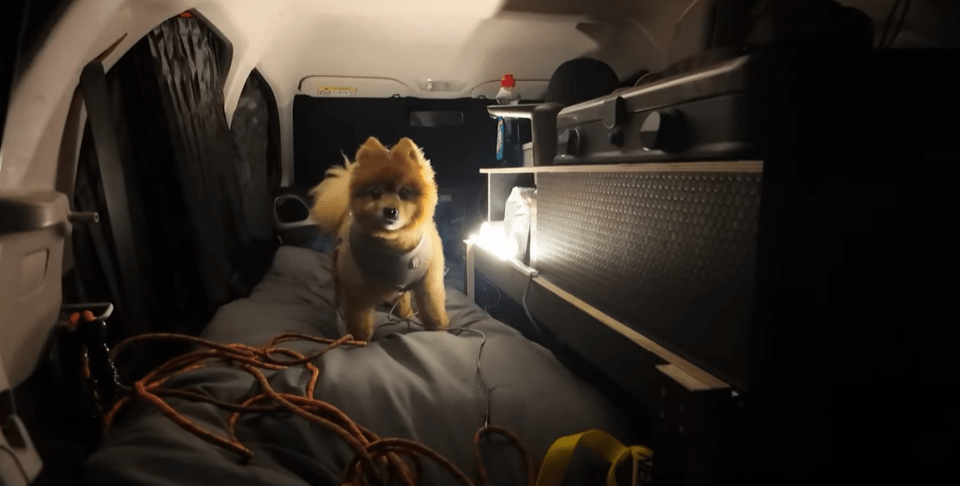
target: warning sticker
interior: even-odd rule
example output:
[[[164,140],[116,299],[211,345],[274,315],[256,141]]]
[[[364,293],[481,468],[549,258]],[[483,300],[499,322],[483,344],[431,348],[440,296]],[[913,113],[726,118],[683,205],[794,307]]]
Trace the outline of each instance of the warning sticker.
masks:
[[[318,87],[317,94],[319,96],[356,96],[357,91],[357,87],[348,87],[326,86]]]

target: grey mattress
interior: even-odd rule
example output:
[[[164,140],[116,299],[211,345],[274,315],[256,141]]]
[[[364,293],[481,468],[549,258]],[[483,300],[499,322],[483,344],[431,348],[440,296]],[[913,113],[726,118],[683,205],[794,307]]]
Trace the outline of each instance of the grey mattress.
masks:
[[[321,377],[314,396],[330,403],[380,436],[416,439],[443,454],[470,476],[474,477],[473,434],[482,426],[487,398],[477,379],[476,364],[480,335],[431,332],[396,324],[378,328],[373,342],[365,347],[337,348],[319,359]],[[137,402],[113,428],[100,449],[88,460],[87,471],[93,484],[159,485],[220,484],[335,485],[353,454],[343,442],[328,431],[288,414],[246,415],[237,428],[238,438],[256,453],[250,464],[242,465],[235,454],[201,440],[171,422],[150,404]],[[539,463],[555,438],[593,428],[609,431],[626,443],[633,442],[623,417],[603,395],[565,369],[548,350],[522,337],[520,333],[489,316],[459,291],[448,288],[447,305],[452,327],[468,327],[487,334],[480,365],[492,393],[491,422],[519,433]],[[222,307],[202,335],[210,340],[258,345],[283,332],[291,331],[332,338],[340,337],[343,327],[332,305],[333,295],[329,255],[304,248],[280,247],[271,269],[249,297]],[[203,392],[221,399],[239,401],[259,390],[251,375],[225,365],[205,368],[170,381],[166,386]],[[484,449],[494,484],[522,484],[523,474],[516,454],[505,440],[491,439]],[[217,433],[224,433],[227,414],[210,405],[170,398],[172,406],[197,423]],[[299,394],[310,376],[301,366],[268,374],[274,389]],[[425,484],[453,484],[449,474],[425,458]],[[293,342],[284,345],[302,352],[318,349],[315,343]],[[387,324],[386,315],[380,312],[377,323]]]

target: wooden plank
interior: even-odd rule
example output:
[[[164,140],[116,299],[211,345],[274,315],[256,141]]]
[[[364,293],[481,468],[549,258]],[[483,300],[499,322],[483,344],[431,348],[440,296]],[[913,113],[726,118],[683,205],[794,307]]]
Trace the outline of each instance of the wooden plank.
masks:
[[[530,310],[537,317],[542,309],[542,298],[534,299],[535,289],[541,289],[572,306],[597,322],[666,363],[669,367],[657,367],[657,372],[683,382],[683,385],[692,391],[700,391],[730,389],[730,385],[694,364],[679,356],[647,337],[559,287],[540,275],[532,278]],[[522,300],[525,283],[528,277],[508,263],[500,260],[480,245],[473,245],[472,250],[473,255],[472,262],[468,262],[468,274],[472,273],[469,267],[475,267],[474,271],[482,274],[493,282],[504,295],[518,303]],[[559,323],[544,322],[550,327]],[[584,332],[590,332],[590,327],[584,327]]]
[[[476,302],[475,297],[475,245],[473,241],[469,240],[465,240],[464,242],[466,246],[466,253],[465,292],[466,294],[472,302]]]
[[[575,296],[565,291],[542,277],[534,277],[534,283],[555,294],[561,298],[589,315],[599,322],[614,330],[646,350],[656,355],[693,378],[703,386],[696,387],[702,389],[719,389],[730,388],[728,384],[717,378],[638,332],[597,309]]]
[[[759,173],[763,171],[763,161],[755,160],[747,160],[743,161],[690,162],[660,163],[614,164],[580,165],[561,165],[526,167],[480,168],[480,173],[487,174],[554,173],[614,172],[669,172],[674,173],[683,172],[736,173]]]

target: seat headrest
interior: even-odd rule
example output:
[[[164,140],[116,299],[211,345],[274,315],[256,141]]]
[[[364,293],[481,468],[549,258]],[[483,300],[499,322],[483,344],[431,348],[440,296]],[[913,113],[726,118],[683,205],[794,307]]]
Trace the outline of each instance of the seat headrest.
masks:
[[[776,1],[766,0],[755,9],[753,27],[747,39],[749,45],[761,45],[803,37],[820,36],[827,36],[838,46],[871,48],[873,44],[874,32],[874,25],[869,16],[856,8],[844,6],[833,0]]]
[[[694,0],[677,21],[667,53],[667,63],[671,64],[691,58],[711,49],[740,49],[746,44],[746,38],[751,26],[751,14],[759,0]]]
[[[836,46],[870,47],[873,39],[873,23],[867,15],[856,9],[843,6],[832,0],[695,0],[681,16],[676,26],[668,57],[668,67],[638,80],[638,85],[682,73],[739,56],[748,49],[798,37],[825,35]]]
[[[589,58],[577,58],[565,62],[556,69],[549,82],[544,97],[544,101],[557,103],[567,106],[603,96],[612,92],[620,86],[620,81],[618,75],[609,65],[602,61]]]

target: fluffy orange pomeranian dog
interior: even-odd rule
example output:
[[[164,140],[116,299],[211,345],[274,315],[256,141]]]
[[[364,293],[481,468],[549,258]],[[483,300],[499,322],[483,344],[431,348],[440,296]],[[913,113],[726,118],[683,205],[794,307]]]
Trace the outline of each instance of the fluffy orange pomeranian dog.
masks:
[[[409,318],[415,315],[411,300],[416,304],[416,312],[426,327],[444,329],[450,323],[445,310],[444,267],[442,243],[434,221],[434,214],[438,198],[433,169],[420,148],[405,137],[389,150],[372,136],[359,149],[354,160],[328,170],[324,180],[311,191],[314,197],[313,216],[324,233],[337,236],[337,244],[333,253],[336,302],[350,334],[357,340],[369,341],[373,336],[374,311],[379,305],[394,304],[398,317]]]

